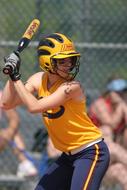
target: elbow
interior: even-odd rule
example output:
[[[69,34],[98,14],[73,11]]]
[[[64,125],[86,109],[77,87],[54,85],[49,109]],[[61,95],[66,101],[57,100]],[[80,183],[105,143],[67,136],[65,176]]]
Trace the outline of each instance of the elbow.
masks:
[[[8,110],[12,108],[12,107],[7,104],[3,102],[0,103],[0,108],[4,110]]]
[[[1,97],[0,102],[0,108],[4,110],[8,110],[14,108],[12,104],[12,103],[4,101]]]
[[[28,109],[29,113],[33,114],[36,113],[34,110]]]
[[[45,111],[41,108],[40,110],[37,106],[31,106],[33,107],[29,106],[31,107],[27,107],[28,111],[33,114],[37,113],[41,113]]]
[[[33,108],[29,107],[28,106],[28,111],[33,114],[38,112],[37,111],[36,109],[32,107]]]
[[[27,109],[29,113],[34,113],[34,110],[28,107]]]

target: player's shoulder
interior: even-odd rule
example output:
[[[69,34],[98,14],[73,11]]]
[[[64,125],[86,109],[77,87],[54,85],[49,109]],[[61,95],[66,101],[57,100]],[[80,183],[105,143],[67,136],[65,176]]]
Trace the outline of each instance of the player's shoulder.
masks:
[[[38,72],[32,75],[28,78],[27,82],[32,82],[33,83],[35,81],[37,83],[41,81],[42,79],[42,75],[43,77],[44,72]]]
[[[71,81],[67,81],[62,84],[61,87],[68,87],[76,89],[80,89],[81,87],[81,83],[78,81],[75,80]]]
[[[38,72],[30,76],[30,78],[37,78],[40,79],[38,78],[42,79],[43,74],[45,73],[43,72]]]
[[[38,90],[41,82],[42,81],[42,77],[44,73],[45,72],[38,72],[30,76],[26,82],[25,83],[25,87],[26,85],[27,89],[31,89],[31,88],[35,90],[35,89]]]
[[[84,99],[84,94],[83,90],[79,81],[74,80],[72,81],[65,82],[61,85],[60,89],[61,87],[63,91],[68,95],[70,95],[71,98],[79,97],[83,97]]]

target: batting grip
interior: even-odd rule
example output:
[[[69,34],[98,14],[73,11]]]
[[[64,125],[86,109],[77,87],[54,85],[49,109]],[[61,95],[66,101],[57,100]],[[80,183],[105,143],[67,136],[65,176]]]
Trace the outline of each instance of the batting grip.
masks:
[[[19,43],[16,50],[13,52],[16,52],[18,54],[24,50],[24,48],[26,48],[31,40],[33,36],[36,32],[38,29],[40,25],[40,21],[38,19],[34,19],[27,28],[20,41],[19,42]],[[10,63],[6,63],[6,65],[3,69],[3,73],[8,75],[9,74],[12,72],[11,64]]]

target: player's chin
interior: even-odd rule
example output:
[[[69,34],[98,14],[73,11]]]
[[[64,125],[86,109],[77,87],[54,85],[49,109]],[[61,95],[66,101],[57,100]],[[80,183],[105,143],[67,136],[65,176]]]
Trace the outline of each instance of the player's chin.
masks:
[[[67,81],[70,81],[74,79],[73,75],[69,73],[65,75],[59,75],[59,76]]]
[[[60,71],[56,73],[62,78],[66,80],[68,79],[70,74],[69,73],[69,72]]]

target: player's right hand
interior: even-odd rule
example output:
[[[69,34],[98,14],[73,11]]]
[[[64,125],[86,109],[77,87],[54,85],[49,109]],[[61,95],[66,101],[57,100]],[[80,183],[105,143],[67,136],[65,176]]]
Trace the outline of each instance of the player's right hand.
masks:
[[[20,67],[21,59],[18,52],[14,52],[9,55],[9,56],[4,58],[5,66],[3,69],[3,73],[7,75],[10,75],[10,78],[13,80],[11,81],[15,81],[19,80],[21,75],[20,76],[19,71]]]

